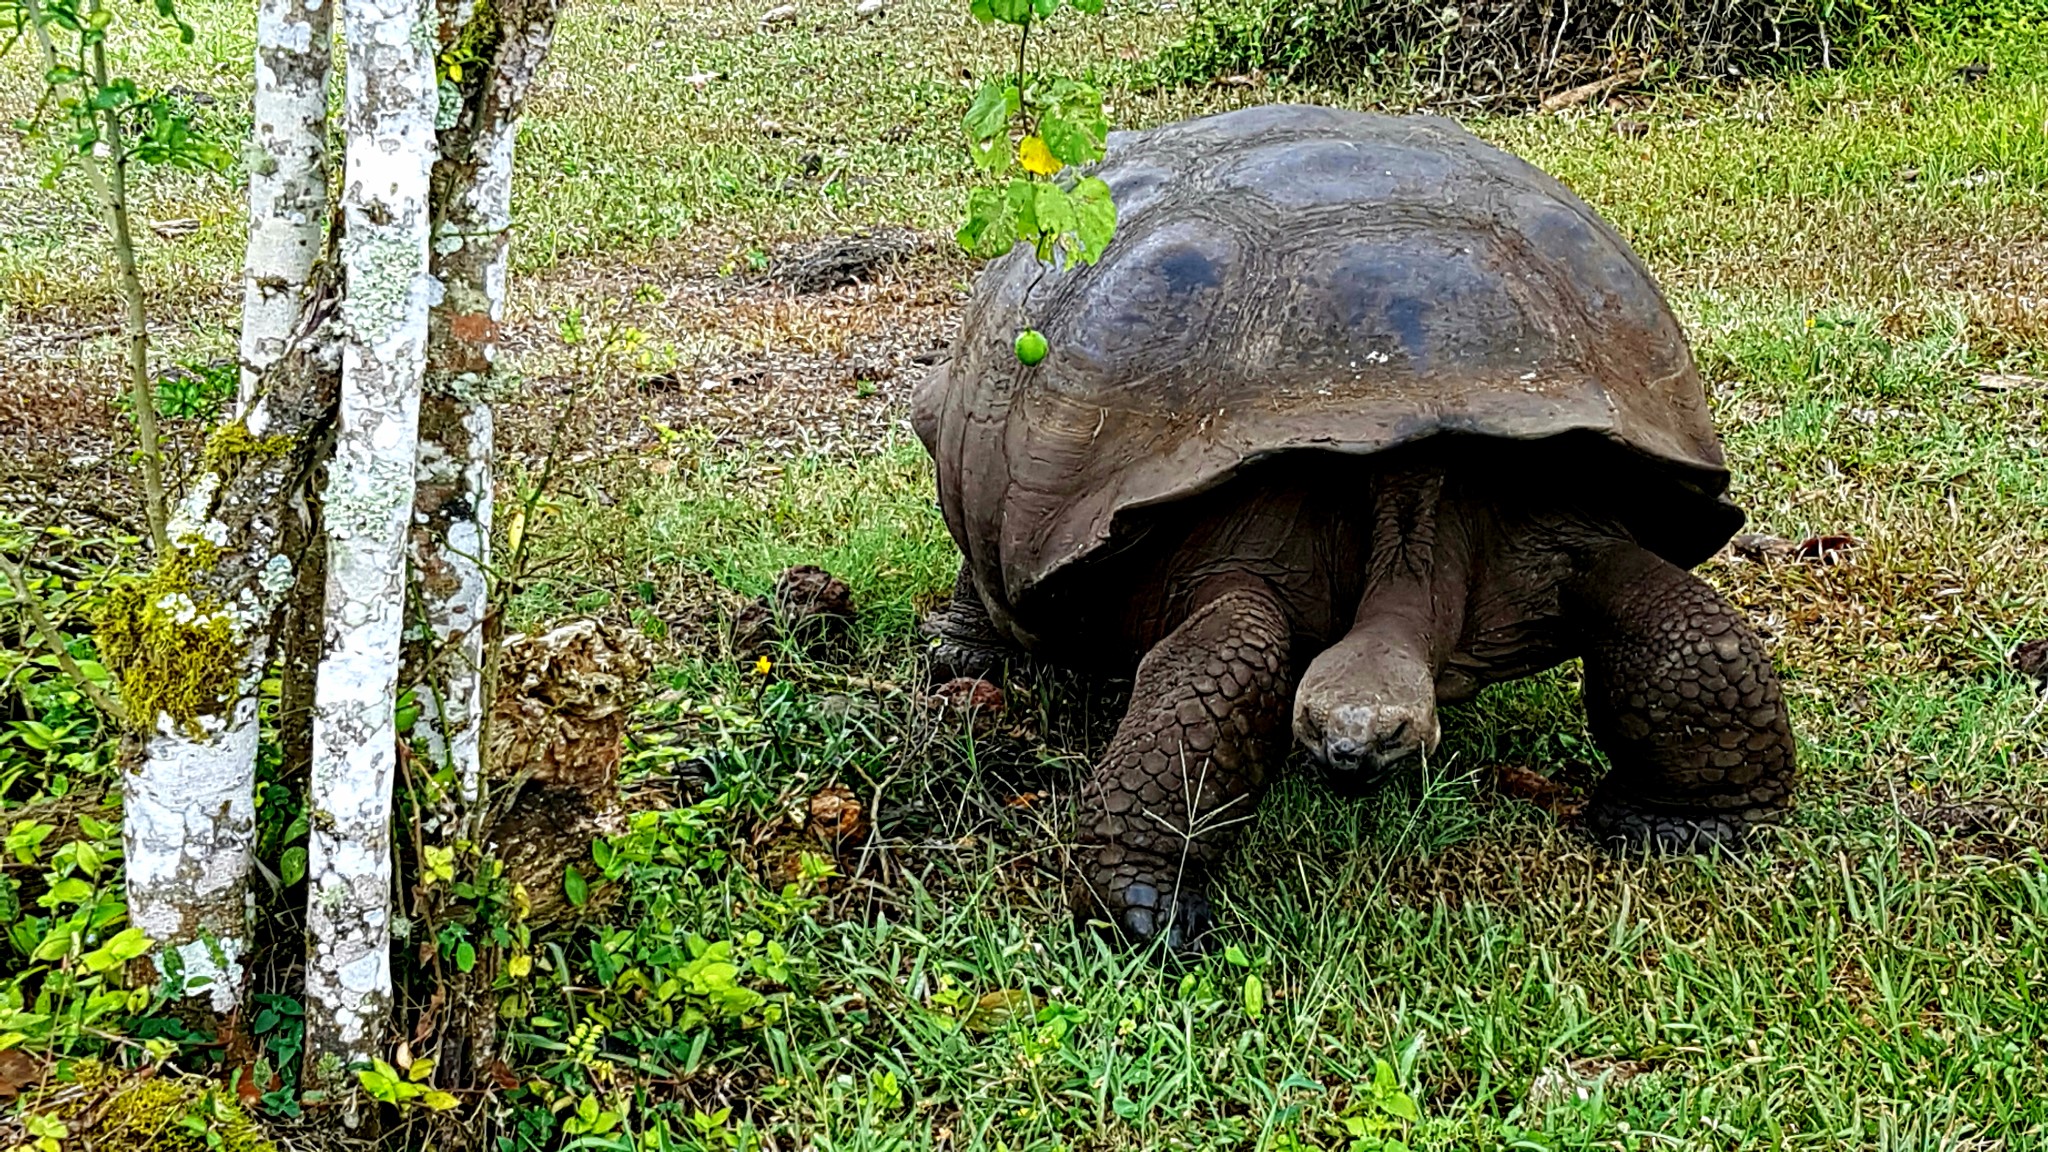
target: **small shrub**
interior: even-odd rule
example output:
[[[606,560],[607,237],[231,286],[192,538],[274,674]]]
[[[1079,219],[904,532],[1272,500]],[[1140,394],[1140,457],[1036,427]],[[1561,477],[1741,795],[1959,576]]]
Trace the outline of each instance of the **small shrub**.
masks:
[[[1156,60],[1155,79],[1167,83],[1198,81],[1229,73],[1267,70],[1297,81],[1320,83],[1369,82],[1392,93],[1423,100],[1471,96],[1505,104],[1519,103],[1629,69],[1646,67],[1686,76],[1722,76],[1774,67],[1834,65],[1906,31],[1931,3],[1907,9],[1899,0],[1784,0],[1767,4],[1668,0],[1563,6],[1549,0],[1227,0],[1199,17],[1186,37]],[[2040,0],[1954,0],[1972,7],[2036,7]]]

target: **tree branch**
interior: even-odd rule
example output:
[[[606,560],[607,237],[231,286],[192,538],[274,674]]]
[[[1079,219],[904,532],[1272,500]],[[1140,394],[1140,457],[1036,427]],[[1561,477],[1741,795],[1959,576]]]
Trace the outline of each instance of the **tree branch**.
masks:
[[[108,718],[125,726],[125,714],[120,704],[84,674],[63,643],[61,635],[49,619],[28,583],[19,565],[4,552],[0,552],[0,568],[4,568],[10,585],[37,637],[55,659],[59,667],[74,683],[85,697]]]

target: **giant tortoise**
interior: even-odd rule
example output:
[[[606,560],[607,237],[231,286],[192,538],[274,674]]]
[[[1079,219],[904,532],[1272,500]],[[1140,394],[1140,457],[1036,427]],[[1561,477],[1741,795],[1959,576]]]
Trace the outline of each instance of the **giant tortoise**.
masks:
[[[912,423],[934,460],[945,521],[965,559],[952,604],[927,622],[950,660],[971,665],[1004,645],[1090,669],[1136,668],[1129,710],[1080,797],[1082,904],[1134,936],[1198,947],[1209,926],[1207,875],[1294,739],[1332,773],[1373,773],[1436,747],[1441,706],[1578,656],[1591,730],[1613,765],[1588,806],[1588,827],[1602,840],[1672,849],[1731,843],[1790,804],[1794,744],[1774,668],[1744,616],[1688,570],[1725,544],[1744,517],[1723,495],[1730,480],[1686,339],[1647,269],[1610,227],[1555,179],[1439,118],[1378,116],[1309,106],[1265,106],[1112,137],[1100,171],[1119,204],[1118,236],[1095,266],[1054,271],[1022,246],[981,273],[950,357],[916,388]],[[1026,327],[1047,336],[1051,354],[1027,367],[1013,348]]]

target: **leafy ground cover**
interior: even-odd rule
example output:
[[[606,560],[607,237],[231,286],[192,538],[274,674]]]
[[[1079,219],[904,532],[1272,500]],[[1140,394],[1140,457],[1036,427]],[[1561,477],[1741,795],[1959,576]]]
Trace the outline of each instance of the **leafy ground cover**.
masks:
[[[879,223],[947,231],[971,181],[957,116],[1008,46],[943,3],[907,0],[868,20],[837,4],[764,28],[751,5],[645,0],[572,7],[521,148],[513,342],[528,388],[506,415],[507,516],[533,554],[509,600],[520,626],[588,612],[649,637],[660,659],[629,753],[634,817],[564,880],[570,918],[539,933],[510,985],[504,1147],[835,1147],[2022,1148],[2048,1140],[2048,735],[2037,686],[2007,666],[2016,642],[2048,632],[2048,41],[2021,30],[1910,44],[1844,69],[1719,89],[1650,90],[1558,116],[1472,119],[1470,126],[1567,180],[1638,245],[1690,328],[1754,532],[1842,541],[1839,564],[1730,552],[1705,570],[1763,625],[1783,667],[1807,777],[1800,814],[1768,850],[1746,860],[1621,861],[1591,850],[1560,813],[1595,770],[1570,668],[1492,692],[1448,717],[1445,748],[1418,778],[1350,799],[1295,773],[1271,797],[1220,888],[1224,954],[1189,964],[1120,951],[1069,925],[1060,895],[1070,793],[1117,711],[1116,688],[1049,674],[1012,688],[1002,717],[963,718],[925,699],[914,616],[949,586],[955,561],[901,413],[920,360],[943,346],[972,266],[938,245],[865,285],[794,297],[760,275],[787,243]],[[40,152],[11,133],[0,139],[0,435],[16,475],[1,506],[33,523],[67,483],[104,491],[119,464],[118,355],[88,207],[38,185]],[[31,962],[27,917],[118,916],[118,845],[104,813],[42,818],[112,770],[93,718],[42,666],[0,653],[12,711],[0,766],[10,892],[8,966]],[[201,368],[229,354],[240,213],[234,177],[167,173],[138,188],[165,359]],[[1048,50],[1096,71],[1123,126],[1274,98],[1364,104],[1368,95],[1243,84],[1146,89],[1143,66],[1186,22],[1163,4],[1051,28]],[[848,649],[820,656],[736,645],[730,618],[794,563],[818,563],[848,580],[862,615]],[[248,14],[226,3],[193,6],[196,50],[149,64],[230,137],[245,126]],[[284,964],[254,1035],[281,1066],[294,1043]],[[209,1050],[165,1025],[119,1026],[204,1071]],[[34,77],[7,57],[0,103],[25,108]],[[279,820],[265,856],[288,876],[291,827]],[[115,1029],[129,1006],[98,1001],[90,1026]],[[193,427],[213,393],[192,373]],[[279,1123],[289,1100],[249,1102]]]

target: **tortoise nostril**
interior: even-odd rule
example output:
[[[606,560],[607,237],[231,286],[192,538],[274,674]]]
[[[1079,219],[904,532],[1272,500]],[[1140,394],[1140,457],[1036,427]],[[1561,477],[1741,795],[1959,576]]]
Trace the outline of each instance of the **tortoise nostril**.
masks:
[[[1359,742],[1349,737],[1339,737],[1329,742],[1328,748],[1332,757],[1347,759],[1355,758],[1364,750]]]

